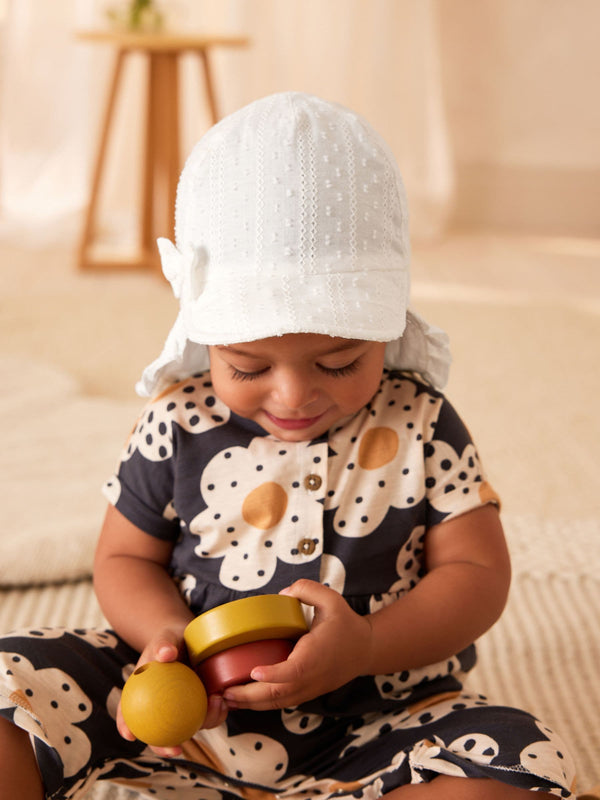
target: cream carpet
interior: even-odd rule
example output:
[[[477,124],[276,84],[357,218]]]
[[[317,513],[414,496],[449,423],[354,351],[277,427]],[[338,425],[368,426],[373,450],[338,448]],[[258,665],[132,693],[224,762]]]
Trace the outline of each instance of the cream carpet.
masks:
[[[596,410],[600,378],[600,243],[456,235],[443,242],[414,248],[413,299],[416,310],[449,332],[455,357],[447,392],[473,433],[491,480],[503,498],[505,523],[516,575],[504,619],[480,642],[481,663],[471,683],[495,699],[532,710],[561,731],[577,757],[582,792],[600,781],[600,539],[600,417]],[[0,630],[41,624],[90,625],[103,623],[88,583],[95,541],[105,506],[98,489],[111,470],[141,404],[131,388],[144,365],[157,355],[174,316],[175,306],[165,282],[150,274],[76,274],[72,249],[53,246],[31,249],[0,241],[0,266],[3,287],[0,314],[0,415],[4,444],[0,458],[0,488],[5,524],[0,539]],[[94,790],[94,798],[122,798],[106,788]],[[77,582],[55,587],[25,588],[30,584],[66,581]]]

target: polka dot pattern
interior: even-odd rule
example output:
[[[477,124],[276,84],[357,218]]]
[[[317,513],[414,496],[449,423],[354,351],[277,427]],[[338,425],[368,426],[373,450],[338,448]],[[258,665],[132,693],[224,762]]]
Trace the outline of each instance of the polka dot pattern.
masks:
[[[46,764],[54,764],[49,776],[62,782],[61,796],[74,797],[89,790],[95,780],[107,775],[160,800],[176,797],[186,800],[217,800],[221,793],[256,794],[294,798],[349,796],[374,800],[397,786],[421,782],[424,774],[499,778],[512,785],[547,792],[556,797],[569,797],[575,774],[573,762],[563,742],[548,728],[525,712],[490,704],[483,695],[463,690],[458,684],[453,691],[431,691],[391,709],[388,696],[385,709],[356,711],[356,686],[341,687],[345,714],[319,714],[304,706],[268,712],[231,714],[226,725],[199,731],[192,741],[184,744],[183,759],[164,761],[139,743],[124,742],[114,724],[122,684],[133,671],[136,654],[109,631],[56,631],[34,629],[0,638],[0,711],[33,735]],[[52,649],[52,659],[44,657],[42,641]],[[82,689],[85,684],[92,693],[88,697]],[[58,795],[57,783],[48,791]]]
[[[428,444],[425,451],[426,459],[426,485],[429,500],[438,511],[450,514],[456,509],[457,501],[460,506],[461,499],[474,495],[474,505],[499,499],[483,478],[482,469],[475,446],[469,443],[460,455],[446,442],[437,440]]]
[[[81,724],[89,718],[94,708],[74,677],[64,670],[54,666],[50,667],[36,668],[33,662],[18,652],[2,654],[4,661],[12,666],[8,669],[0,669],[0,677],[7,688],[0,692],[0,709],[15,706],[14,719],[21,727],[51,743],[60,756],[66,776],[74,776],[88,763],[92,748],[89,738],[81,728]],[[106,645],[117,641],[111,633],[91,631],[80,635],[91,643]],[[59,639],[64,635],[62,629],[43,629],[28,632],[37,641]],[[49,693],[47,687],[53,687]]]
[[[426,488],[422,468],[424,442],[434,433],[429,423],[437,417],[443,400],[425,393],[416,394],[413,381],[400,379],[387,381],[367,409],[366,417],[358,417],[331,436],[331,447],[338,453],[347,453],[346,458],[332,459],[329,482],[335,493],[327,497],[326,508],[335,509],[335,530],[339,535],[351,537],[366,537],[381,525],[391,507],[402,509],[414,507],[425,497]]]
[[[242,591],[256,590],[265,585],[273,578],[278,562],[301,565],[322,557],[323,536],[307,537],[307,532],[322,530],[322,479],[316,471],[319,467],[324,470],[326,445],[322,446],[323,455],[317,463],[314,448],[285,446],[269,437],[254,437],[248,447],[229,447],[214,456],[203,471],[199,490],[208,507],[189,522],[190,533],[201,539],[194,552],[201,558],[222,559],[218,580],[225,586]],[[318,484],[298,479],[299,475],[319,478]]]
[[[175,424],[189,433],[200,434],[215,427],[226,423],[230,416],[230,411],[214,394],[209,376],[205,373],[197,378],[192,378],[172,385],[150,401],[142,413],[124,447],[121,458],[127,461],[137,450],[149,461],[163,461],[173,456],[173,440],[172,425]]]

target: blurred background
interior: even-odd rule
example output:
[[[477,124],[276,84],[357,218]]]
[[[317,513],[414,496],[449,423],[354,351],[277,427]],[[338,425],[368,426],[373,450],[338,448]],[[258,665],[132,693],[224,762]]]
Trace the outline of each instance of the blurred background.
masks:
[[[430,321],[449,331],[454,360],[447,393],[470,428],[492,482],[503,499],[503,517],[514,565],[513,595],[504,618],[481,642],[480,686],[502,701],[531,709],[564,732],[577,752],[584,788],[600,781],[597,668],[600,657],[600,416],[598,412],[600,348],[600,3],[596,0],[159,0],[152,12],[162,17],[162,33],[244,37],[246,45],[210,49],[215,98],[221,117],[266,94],[282,90],[306,90],[361,112],[388,141],[397,158],[407,186],[413,245],[413,305]],[[177,311],[169,286],[156,269],[79,270],[80,245],[122,22],[132,5],[124,0],[0,0],[0,500],[6,525],[0,534],[0,629],[29,624],[100,624],[89,580],[94,546],[105,506],[98,488],[110,473],[142,403],[132,389],[144,366],[157,356]],[[97,248],[127,253],[135,243],[144,199],[147,81],[146,56],[135,50],[126,59],[118,87],[92,233]],[[212,122],[203,71],[194,52],[179,59],[180,160]],[[170,112],[164,106],[154,120],[159,128]],[[108,30],[107,41],[80,37]],[[515,661],[520,664],[517,681],[510,679]]]
[[[186,32],[232,33],[250,37],[247,49],[214,49],[214,79],[220,112],[224,115],[265,94],[290,89],[312,92],[360,111],[385,136],[396,154],[408,186],[415,236],[427,237],[455,227],[594,238],[599,234],[600,112],[598,97],[600,8],[595,0],[252,0],[156,0],[167,27]],[[76,31],[107,27],[107,13],[128,5],[124,0],[1,0],[0,9],[2,60],[0,199],[3,218],[36,229],[44,223],[52,227],[81,212],[87,198],[92,162],[115,48],[77,40]],[[132,204],[125,190],[134,188],[142,144],[142,108],[145,98],[142,56],[128,63],[111,145],[118,151],[111,161],[106,190],[114,218],[105,224],[125,228]],[[185,155],[209,123],[197,66],[191,57],[184,59],[181,93],[182,151]]]
[[[12,366],[53,369],[73,380],[84,395],[137,403],[132,387],[144,365],[158,354],[176,311],[169,288],[156,270],[78,271],[78,251],[117,48],[128,11],[151,4],[154,15],[141,20],[141,32],[160,22],[159,33],[243,37],[245,46],[217,47],[209,51],[215,98],[221,117],[270,92],[291,89],[312,92],[360,111],[387,140],[396,155],[407,186],[413,243],[413,295],[415,307],[450,333],[455,357],[448,392],[472,427],[510,508],[544,514],[600,511],[594,476],[599,474],[600,424],[590,401],[598,391],[600,288],[600,105],[598,101],[600,5],[592,0],[155,0],[0,0],[0,268],[2,272],[1,349]],[[142,201],[148,83],[146,55],[136,49],[125,60],[108,135],[93,232],[95,245],[125,252],[134,245]],[[195,53],[186,51],[179,60],[180,163],[212,121],[203,72]],[[528,456],[548,444],[550,435],[556,457],[540,476]],[[97,41],[80,35],[107,30],[113,38]],[[159,124],[172,112],[160,108]]]

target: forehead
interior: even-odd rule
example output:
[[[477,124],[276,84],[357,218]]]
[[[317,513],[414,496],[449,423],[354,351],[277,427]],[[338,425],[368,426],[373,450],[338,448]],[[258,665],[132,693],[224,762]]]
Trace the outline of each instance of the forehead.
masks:
[[[298,355],[322,355],[353,350],[361,346],[364,341],[357,339],[349,339],[318,334],[297,333],[299,334],[289,334],[262,339],[257,341],[215,346],[221,352],[258,358],[263,357],[268,358]]]

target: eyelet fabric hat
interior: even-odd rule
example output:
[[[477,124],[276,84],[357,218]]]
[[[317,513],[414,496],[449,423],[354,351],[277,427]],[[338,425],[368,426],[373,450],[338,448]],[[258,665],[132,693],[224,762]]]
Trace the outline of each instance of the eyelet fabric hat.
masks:
[[[165,238],[157,240],[164,272],[181,304],[179,313],[159,358],[146,368],[137,387],[138,394],[149,396],[166,383],[182,379],[209,367],[207,345],[241,343],[292,333],[316,333],[338,337],[387,342],[386,366],[418,371],[440,389],[445,384],[450,360],[446,335],[409,310],[410,262],[407,203],[402,179],[390,148],[362,117],[341,106],[304,93],[286,92],[265,97],[228,116],[211,128],[194,148],[185,165],[178,185],[175,218],[175,244]]]

